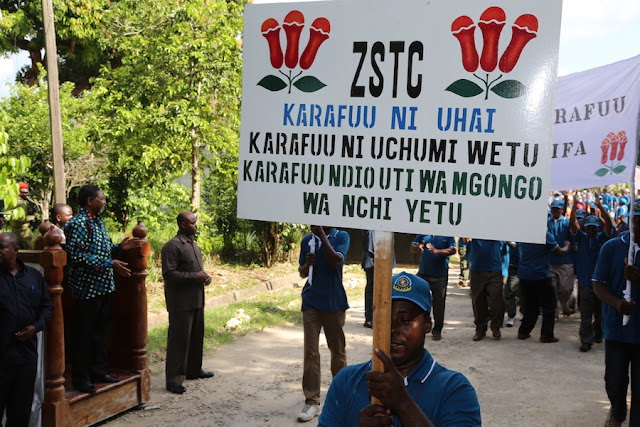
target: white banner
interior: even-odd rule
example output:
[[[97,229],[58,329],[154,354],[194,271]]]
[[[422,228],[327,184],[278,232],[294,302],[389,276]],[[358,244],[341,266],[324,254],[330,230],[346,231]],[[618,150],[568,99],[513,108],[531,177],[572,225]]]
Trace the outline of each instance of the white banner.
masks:
[[[551,189],[556,190],[577,189],[629,182],[633,179],[637,155],[636,151],[640,109],[640,55],[633,58],[605,66],[558,78],[552,157],[552,166]]]
[[[561,1],[402,0],[393,2],[378,0],[340,1],[246,5],[243,38],[243,90],[238,187],[238,216],[242,218],[414,233],[424,233],[534,242],[544,241],[549,178],[561,8]]]

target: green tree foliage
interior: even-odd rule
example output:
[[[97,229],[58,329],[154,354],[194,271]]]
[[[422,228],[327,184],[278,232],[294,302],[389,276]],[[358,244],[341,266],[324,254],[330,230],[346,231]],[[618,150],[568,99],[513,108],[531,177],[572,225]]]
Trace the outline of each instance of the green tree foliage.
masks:
[[[80,93],[88,87],[90,78],[98,75],[99,66],[107,61],[107,55],[104,46],[100,45],[98,37],[102,32],[101,27],[104,14],[110,4],[110,0],[53,0],[54,20],[59,69],[60,82],[70,81],[75,83],[74,93]],[[37,84],[39,73],[38,65],[45,65],[45,60],[42,53],[45,46],[41,1],[7,0],[0,0],[0,55],[24,51],[28,53],[32,63],[19,72],[18,80],[31,85]]]
[[[21,170],[17,177],[30,183],[32,196],[39,202],[42,212],[46,214],[52,201],[53,189],[53,164],[46,78],[42,71],[36,85],[28,86],[19,83],[12,85],[9,96],[0,101],[0,109],[7,118],[3,120],[5,128],[9,135],[7,145],[12,154],[29,159],[30,163],[26,170]],[[73,83],[67,82],[60,86],[60,102],[62,117],[62,128],[67,184],[68,188],[94,181],[103,174],[100,157],[93,154],[86,124],[91,112],[88,98],[72,96]]]
[[[0,201],[2,201],[2,211],[10,206],[16,206],[19,195],[19,187],[16,181],[16,177],[24,173],[30,165],[30,160],[25,156],[21,156],[17,158],[7,155],[9,135],[5,130],[4,123],[7,123],[8,117],[4,112],[0,111]],[[11,212],[12,216],[19,216],[24,215],[24,212]]]
[[[114,54],[122,59],[118,68],[104,66],[94,84],[91,94],[96,97],[97,114],[94,128],[95,138],[101,144],[110,145],[109,168],[112,174],[127,181],[120,195],[125,201],[130,192],[187,172],[195,165],[197,171],[208,168],[210,173],[233,179],[237,165],[237,156],[241,75],[241,55],[238,39],[242,29],[241,6],[221,0],[199,0],[158,2],[154,0],[121,1],[105,15],[105,33],[100,41],[106,46],[112,46]],[[210,153],[211,157],[201,158],[204,150]],[[130,213],[124,212],[121,216],[125,220]],[[195,146],[195,160],[191,148]]]

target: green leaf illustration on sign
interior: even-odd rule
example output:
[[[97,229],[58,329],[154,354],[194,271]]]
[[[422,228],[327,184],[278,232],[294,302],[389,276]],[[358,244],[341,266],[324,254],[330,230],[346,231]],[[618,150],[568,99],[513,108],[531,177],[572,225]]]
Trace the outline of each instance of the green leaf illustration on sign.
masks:
[[[287,83],[282,80],[276,76],[272,75],[268,75],[263,78],[257,84],[271,91],[279,91],[287,87]]]
[[[527,89],[525,85],[518,81],[514,80],[506,80],[497,84],[493,87],[490,90],[499,96],[503,98],[517,98],[525,94]]]
[[[602,169],[598,169],[595,173],[597,176],[601,177],[605,175],[609,172],[609,169],[605,168],[600,168]]]
[[[613,173],[618,174],[622,173],[626,168],[627,167],[623,165],[619,165],[613,169]]]
[[[463,97],[467,98],[476,96],[480,94],[484,91],[480,86],[473,82],[469,80],[465,79],[459,79],[448,86],[444,91],[449,91]]]
[[[321,89],[326,86],[326,85],[315,77],[311,76],[306,76],[301,78],[292,84],[296,87],[296,88],[303,92],[309,93],[314,92]]]

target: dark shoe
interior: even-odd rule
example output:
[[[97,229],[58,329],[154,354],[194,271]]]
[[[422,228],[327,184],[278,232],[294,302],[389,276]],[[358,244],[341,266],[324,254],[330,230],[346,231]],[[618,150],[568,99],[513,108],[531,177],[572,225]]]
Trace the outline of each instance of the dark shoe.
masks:
[[[190,380],[199,379],[204,379],[214,377],[215,374],[212,372],[202,371],[199,376],[186,376],[186,379]]]
[[[594,342],[597,343],[602,343],[603,339],[603,337],[601,336],[594,336]]]
[[[437,341],[441,340],[442,339],[442,335],[439,333],[433,333],[432,336],[432,340]]]
[[[84,383],[73,384],[73,387],[78,391],[84,393],[93,394],[97,392],[96,388],[92,383],[88,382],[84,382]]]
[[[587,343],[582,343],[579,349],[581,353],[582,352],[587,352],[591,350],[592,345]]]
[[[120,379],[106,374],[105,375],[92,377],[92,382],[95,383],[116,383],[120,382]]]
[[[499,329],[492,329],[492,335],[494,339],[499,340],[501,337],[501,333]]]
[[[365,321],[363,325],[366,328],[372,329],[373,328],[372,321]]]
[[[486,335],[486,333],[484,332],[476,332],[472,339],[474,340],[472,341],[479,341],[483,339]]]
[[[165,388],[170,392],[176,394],[183,394],[186,390],[186,388],[184,386],[180,385],[169,385]]]
[[[527,339],[532,337],[531,336],[530,334],[526,334],[518,333],[518,334],[517,338],[521,340]]]
[[[559,342],[559,338],[555,337],[556,336],[549,337],[545,336],[541,336],[539,340],[543,343],[554,343]]]

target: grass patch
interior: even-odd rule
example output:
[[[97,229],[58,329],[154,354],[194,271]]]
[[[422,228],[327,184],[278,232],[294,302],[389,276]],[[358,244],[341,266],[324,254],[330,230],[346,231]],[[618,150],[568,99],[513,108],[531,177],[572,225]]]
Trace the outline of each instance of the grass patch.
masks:
[[[205,353],[210,353],[215,349],[225,344],[233,342],[236,336],[242,336],[248,333],[260,331],[267,327],[287,325],[291,326],[302,323],[301,300],[301,288],[288,288],[264,293],[257,296],[222,307],[215,307],[205,311],[205,336],[204,341]],[[166,354],[167,325],[160,325],[148,331],[148,350],[149,364],[164,362]],[[359,266],[355,267],[346,266],[344,277],[345,288],[349,301],[355,301],[362,300],[364,295],[365,277],[364,273]],[[244,309],[244,313],[250,317],[249,321],[242,323],[236,330],[227,330],[224,326],[228,320],[233,317],[238,309]]]
[[[233,303],[228,306],[211,308],[205,311],[205,336],[204,340],[205,352],[209,352],[222,345],[232,342],[235,336],[241,336],[251,332],[260,331],[267,327],[279,325],[291,325],[300,323],[302,318],[300,310],[301,303],[299,289],[290,289],[265,293],[244,301]],[[149,331],[148,336],[148,349],[149,363],[154,364],[165,360],[166,353],[167,325],[161,325]],[[244,309],[245,314],[249,316],[250,320],[242,323],[236,330],[229,330],[224,327],[225,323],[234,316],[238,309]]]

